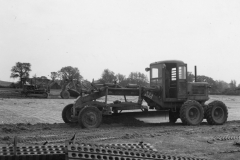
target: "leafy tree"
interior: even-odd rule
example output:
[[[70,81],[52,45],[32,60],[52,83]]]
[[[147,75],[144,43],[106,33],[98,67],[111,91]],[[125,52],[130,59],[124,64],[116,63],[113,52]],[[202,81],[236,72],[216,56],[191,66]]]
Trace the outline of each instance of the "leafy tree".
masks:
[[[127,84],[127,81],[126,76],[123,75],[119,73],[116,75],[116,79],[119,85],[124,86],[128,85]]]
[[[62,79],[66,79],[73,80],[73,79],[80,80],[83,78],[80,73],[79,69],[77,67],[67,66],[66,67],[62,67],[60,71],[58,72]]]
[[[188,82],[194,82],[195,80],[195,75],[190,72],[188,72],[188,78],[187,76]]]
[[[228,85],[230,85],[230,89],[234,89],[238,86],[236,84],[236,80],[231,80],[230,84]]]
[[[138,72],[132,72],[129,74],[128,81],[130,83],[136,84],[142,86],[148,86],[148,79],[146,75],[142,73]]]
[[[110,69],[105,69],[102,74],[100,79],[99,80],[100,83],[112,83],[117,80],[117,79],[114,72],[109,70]]]
[[[54,81],[55,81],[58,76],[59,76],[58,72],[51,72],[51,76],[50,76],[53,82]]]
[[[215,81],[210,77],[204,76],[205,75],[200,75],[198,76],[197,77],[197,81],[200,82],[206,82],[211,86],[210,91],[210,93],[214,93],[218,92],[217,86]]]
[[[19,78],[21,83],[20,82],[20,87],[22,87],[22,79],[20,78],[27,78],[29,77],[29,73],[31,70],[31,64],[29,63],[25,63],[17,62],[15,66],[12,67],[11,72],[12,72],[10,76],[10,78]]]
[[[221,80],[216,80],[218,81],[215,81],[217,88],[217,90],[220,92],[218,93],[223,93],[228,87],[229,89],[229,84],[228,83]]]
[[[42,76],[39,78],[43,79],[47,79],[47,77],[46,76]]]

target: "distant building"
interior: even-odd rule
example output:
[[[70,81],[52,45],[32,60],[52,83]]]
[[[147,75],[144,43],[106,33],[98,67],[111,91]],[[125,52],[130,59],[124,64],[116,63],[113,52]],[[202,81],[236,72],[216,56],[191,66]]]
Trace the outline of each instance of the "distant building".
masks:
[[[12,82],[2,81],[0,79],[0,87],[5,87],[3,88],[9,87],[11,87],[9,86],[13,83]]]

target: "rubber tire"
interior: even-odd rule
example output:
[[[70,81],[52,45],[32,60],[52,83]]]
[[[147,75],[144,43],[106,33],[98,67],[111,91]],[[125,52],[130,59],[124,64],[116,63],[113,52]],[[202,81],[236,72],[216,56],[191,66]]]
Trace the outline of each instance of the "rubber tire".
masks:
[[[46,92],[43,93],[43,98],[48,98],[49,94]]]
[[[172,112],[170,109],[169,114],[169,123],[176,123],[176,122],[179,117],[179,112]]]
[[[63,99],[69,99],[70,97],[70,93],[67,91],[62,91],[61,94],[60,94]]]
[[[62,112],[62,118],[65,123],[77,123],[78,121],[78,120],[71,117],[71,110],[73,106],[73,104],[67,104],[69,105],[65,106]]]
[[[180,111],[180,115],[181,121],[184,123],[182,124],[189,125],[198,125],[202,122],[204,115],[204,113],[203,108],[199,102],[193,100],[189,100],[187,101],[181,106]],[[189,116],[190,112],[191,109],[195,109],[193,110],[197,111],[197,118],[193,119],[191,119],[190,114]]]
[[[93,106],[86,106],[86,107],[82,109],[79,113],[78,117],[78,121],[79,125],[83,128],[98,128],[100,125],[102,121],[102,113],[97,107]],[[94,118],[93,122],[88,121],[87,123],[87,120],[91,117],[86,117],[90,115],[89,114],[94,117],[93,120]]]
[[[224,124],[227,120],[228,116],[228,110],[226,106],[223,102],[219,101],[214,101],[210,103],[209,103],[207,108],[206,111],[206,117],[208,124],[213,125],[220,125]],[[220,118],[222,119],[218,120],[216,118],[215,116],[214,118],[214,111],[216,111],[216,109],[220,109],[222,112],[223,110],[223,114]]]

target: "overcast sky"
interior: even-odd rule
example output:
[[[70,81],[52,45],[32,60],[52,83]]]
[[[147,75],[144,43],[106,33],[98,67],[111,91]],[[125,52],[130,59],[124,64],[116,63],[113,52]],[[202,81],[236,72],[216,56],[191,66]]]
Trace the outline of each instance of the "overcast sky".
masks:
[[[194,72],[194,65],[197,65],[199,75],[205,75],[211,77],[215,80],[223,80],[229,83],[233,78],[240,84],[240,0],[222,1],[223,0],[191,1],[184,1],[178,0],[174,1],[164,0],[151,1],[147,0],[112,0],[104,1],[100,0],[92,1],[88,0],[84,1],[80,0],[38,0],[34,1],[30,0],[0,0],[0,80],[7,81],[13,81],[10,77],[10,71],[16,62],[27,62],[32,64],[31,78],[35,73],[38,76],[47,76],[54,71],[59,71],[62,67],[69,66],[78,67],[82,76],[86,79],[90,80],[99,78],[106,67],[116,73],[120,73],[128,76],[130,72],[136,71],[145,73],[145,69],[150,63],[158,61],[172,59],[181,60],[188,64],[188,70]]]

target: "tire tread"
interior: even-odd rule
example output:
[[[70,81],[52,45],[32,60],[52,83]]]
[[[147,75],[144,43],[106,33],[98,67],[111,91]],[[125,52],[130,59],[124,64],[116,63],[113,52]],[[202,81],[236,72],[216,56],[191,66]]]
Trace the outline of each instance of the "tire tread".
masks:
[[[188,119],[186,116],[186,112],[188,111],[186,111],[190,105],[197,105],[201,111],[202,112],[201,119],[203,119],[204,115],[203,107],[202,107],[200,103],[194,100],[187,100],[182,106],[180,110],[180,117],[183,123],[183,124],[190,125],[200,125],[198,124],[192,124]],[[200,123],[203,121],[201,120],[202,121],[198,123]]]
[[[220,125],[224,124],[227,120],[228,116],[228,110],[225,104],[221,101],[216,100],[208,104],[208,106],[206,110],[206,116],[207,122],[211,125]],[[226,115],[226,116],[225,120],[221,123],[216,123],[218,122],[214,121],[214,119],[212,115],[212,108],[217,105],[221,105],[222,106],[224,111],[225,111]]]

